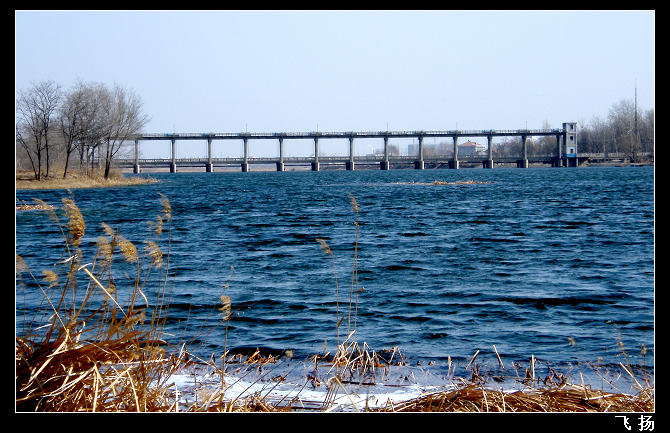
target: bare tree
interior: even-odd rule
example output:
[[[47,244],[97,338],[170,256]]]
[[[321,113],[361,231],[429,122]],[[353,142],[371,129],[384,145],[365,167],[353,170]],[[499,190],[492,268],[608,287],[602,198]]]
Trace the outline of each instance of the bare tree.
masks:
[[[46,170],[45,176],[49,177],[50,159],[50,145],[49,140],[53,127],[52,123],[61,98],[61,87],[52,80],[35,83],[27,90],[20,91],[16,102],[17,120],[17,139],[31,156],[36,179],[40,179],[42,175],[42,152],[44,151]]]
[[[107,90],[103,84],[93,83],[84,83],[79,81],[65,96],[59,111],[60,129],[63,141],[63,146],[65,153],[65,162],[64,177],[66,177],[71,153],[78,152],[80,169],[84,166],[88,172],[89,164],[92,160],[92,156],[100,142],[107,120],[102,116],[101,101],[105,97]]]
[[[623,99],[611,106],[608,117],[609,123],[613,130],[617,148],[628,156],[632,161],[636,160],[640,148],[638,136],[635,126],[635,106],[632,100]]]
[[[83,128],[83,121],[90,102],[87,98],[85,85],[79,80],[72,90],[65,94],[62,104],[59,109],[59,121],[60,131],[62,135],[65,154],[65,162],[63,178],[66,178],[69,164],[70,156],[77,146],[85,132]]]
[[[50,159],[49,152],[50,148],[49,137],[53,127],[52,123],[61,98],[61,87],[53,81],[43,81],[38,83],[33,83],[29,89],[20,91],[16,102],[17,127],[16,134],[17,140],[27,152],[31,160],[36,179],[40,179],[42,175],[42,156],[44,151],[46,167],[45,177],[49,177]]]
[[[654,122],[655,116],[654,109],[650,109],[642,113],[640,120],[640,138],[643,149],[646,152],[654,152]]]
[[[101,114],[106,121],[104,126],[101,143],[104,154],[105,162],[104,178],[108,178],[113,158],[121,148],[124,143],[141,130],[150,118],[142,112],[142,100],[131,90],[126,89],[116,84],[113,89],[102,93],[101,96]]]

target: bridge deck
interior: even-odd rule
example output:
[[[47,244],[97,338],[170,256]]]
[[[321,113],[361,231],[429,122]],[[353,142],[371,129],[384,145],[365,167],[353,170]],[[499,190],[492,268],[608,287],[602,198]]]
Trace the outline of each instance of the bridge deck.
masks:
[[[555,136],[565,133],[563,129],[520,129],[516,130],[450,130],[428,131],[359,131],[337,132],[322,132],[318,131],[306,132],[255,132],[221,133],[208,132],[204,133],[145,133],[129,137],[129,140],[200,140],[242,139],[246,138],[251,139],[303,139],[326,138],[411,138],[422,137],[426,138],[435,137],[464,137],[529,136]]]

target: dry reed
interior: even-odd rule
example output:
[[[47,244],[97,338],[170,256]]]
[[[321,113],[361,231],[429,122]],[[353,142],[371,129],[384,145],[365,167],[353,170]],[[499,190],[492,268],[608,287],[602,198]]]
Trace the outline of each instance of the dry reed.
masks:
[[[55,212],[49,216],[57,221],[64,236],[66,253],[71,255],[71,248],[75,248],[78,253],[59,263],[65,266],[66,278],[60,278],[53,270],[45,270],[43,274],[48,287],[44,288],[17,254],[17,276],[19,281],[25,273],[42,291],[47,302],[50,319],[46,326],[36,326],[16,338],[16,411],[168,411],[176,406],[164,383],[182,362],[173,355],[167,356],[164,349],[167,344],[154,331],[161,318],[156,316],[151,326],[145,327],[146,310],[135,305],[136,294],[149,304],[136,277],[134,286],[130,288],[130,301],[125,305],[119,304],[117,286],[111,275],[114,248],[119,248],[122,259],[133,264],[138,262],[137,250],[131,242],[116,233],[108,225],[102,225],[106,236],[98,236],[96,257],[92,263],[83,264],[80,248],[86,226],[80,211],[72,199],[63,199],[63,210],[67,220],[67,230],[63,229]],[[83,273],[88,280],[83,296],[78,296],[77,273]],[[53,213],[53,207],[42,207]]]
[[[400,403],[390,404],[378,410],[382,412],[654,412],[654,402],[652,396],[648,393],[641,393],[636,396],[618,393],[607,393],[603,391],[591,390],[585,394],[584,387],[577,385],[564,385],[557,387],[510,392],[486,388],[472,384],[468,384],[457,390],[434,393]]]

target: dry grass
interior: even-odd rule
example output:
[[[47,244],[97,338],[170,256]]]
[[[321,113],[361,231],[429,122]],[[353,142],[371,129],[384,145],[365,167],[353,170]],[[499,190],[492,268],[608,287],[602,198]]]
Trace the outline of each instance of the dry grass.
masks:
[[[74,171],[69,172],[67,177],[63,178],[61,173],[40,180],[36,180],[31,172],[17,172],[15,186],[17,190],[38,189],[70,189],[87,188],[108,187],[125,186],[158,183],[157,179],[149,177],[129,176],[125,176],[119,171],[112,170],[109,177],[105,180],[102,170],[87,174]]]
[[[457,390],[429,394],[424,396],[401,403],[389,404],[379,411],[386,412],[654,412],[653,392],[647,390],[635,396],[625,394],[607,393],[576,385],[565,385],[549,388],[510,392],[484,388],[473,384],[468,384]]]
[[[38,279],[20,256],[16,256],[17,283],[24,287],[24,277],[42,292],[45,300],[41,311],[49,318],[43,323],[38,323],[38,313],[25,331],[16,336],[15,350],[16,412],[42,411],[72,412],[87,411],[193,412],[208,411],[237,412],[278,412],[303,410],[298,397],[272,402],[266,397],[284,378],[280,375],[269,391],[240,398],[227,395],[229,377],[226,373],[227,362],[260,367],[277,365],[279,357],[256,350],[245,358],[236,355],[228,358],[226,349],[219,369],[214,358],[206,362],[193,357],[182,347],[177,351],[163,339],[162,331],[167,315],[166,287],[169,264],[171,224],[171,207],[168,198],[161,195],[161,206],[142,251],[106,223],[101,226],[103,234],[97,238],[97,252],[90,263],[83,259],[80,242],[88,229],[75,202],[65,198],[59,215],[54,207],[43,202],[35,201],[61,229],[66,259],[60,262],[56,272],[46,269]],[[476,363],[478,350],[465,368],[472,370],[472,377],[456,389],[428,394],[406,401],[366,410],[384,412],[649,412],[655,411],[653,384],[634,377],[627,359],[621,366],[637,385],[635,394],[609,393],[570,383],[560,374],[543,381],[545,388],[535,376],[534,357],[520,382],[534,385],[523,391],[506,392],[489,388]],[[320,366],[328,369],[325,377],[307,376],[303,386],[324,387],[324,400],[315,404],[316,410],[329,411],[339,406],[334,403],[337,393],[346,393],[346,384],[382,384],[389,368],[404,369],[407,365],[399,349],[374,351],[365,343],[355,341],[357,308],[357,251],[355,247],[348,312],[340,317],[339,290],[336,282],[338,343],[336,352],[312,356],[315,372]],[[172,377],[195,361],[208,366],[221,378],[216,389],[202,392],[195,402],[183,403]],[[136,268],[136,275],[124,301],[111,269],[116,255]],[[235,306],[224,292],[219,298],[222,324],[226,332]],[[147,299],[146,285],[154,277],[159,285],[154,299]],[[345,341],[339,342],[339,328],[346,316],[350,328]],[[319,242],[326,255],[334,254],[322,238]],[[354,197],[349,197],[357,219],[359,209]],[[505,368],[494,345],[494,351],[501,369]],[[360,224],[355,219],[357,237]],[[86,279],[82,285],[77,276]]]

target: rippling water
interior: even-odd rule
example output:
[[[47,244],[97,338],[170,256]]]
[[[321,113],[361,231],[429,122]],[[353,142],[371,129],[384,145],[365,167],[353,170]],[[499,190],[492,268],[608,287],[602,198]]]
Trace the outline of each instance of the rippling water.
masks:
[[[350,328],[356,327],[357,340],[377,350],[399,347],[411,360],[465,360],[477,350],[491,352],[494,343],[504,362],[534,358],[557,364],[599,360],[613,364],[623,361],[618,341],[622,341],[633,363],[653,365],[654,331],[654,172],[652,167],[592,167],[573,169],[499,169],[212,173],[150,174],[163,182],[145,186],[72,191],[87,224],[83,246],[92,259],[96,238],[104,234],[100,222],[106,222],[139,247],[150,238],[147,222],[160,213],[159,192],[167,196],[173,209],[168,288],[172,299],[166,331],[204,356],[224,350],[224,328],[217,310],[220,294],[230,295],[234,314],[227,331],[227,347],[256,346],[294,350],[297,357],[335,348],[336,282],[339,293],[339,315],[347,314],[355,252],[358,278],[353,284],[358,297],[357,314],[351,316]],[[16,251],[34,271],[49,268],[62,257],[62,238],[56,225],[41,211],[24,211],[16,213]],[[42,298],[36,286],[27,281],[25,292],[16,285],[17,333],[25,314],[32,315]],[[39,198],[58,206],[64,191],[17,191],[17,199]],[[132,270],[117,259],[117,285],[125,285]],[[334,254],[332,260],[315,239],[324,238]],[[482,183],[434,185],[435,180],[450,182],[472,180]],[[356,198],[359,214],[353,211],[348,194]],[[639,354],[643,344],[648,351],[646,359]],[[339,329],[346,334],[347,318]]]

